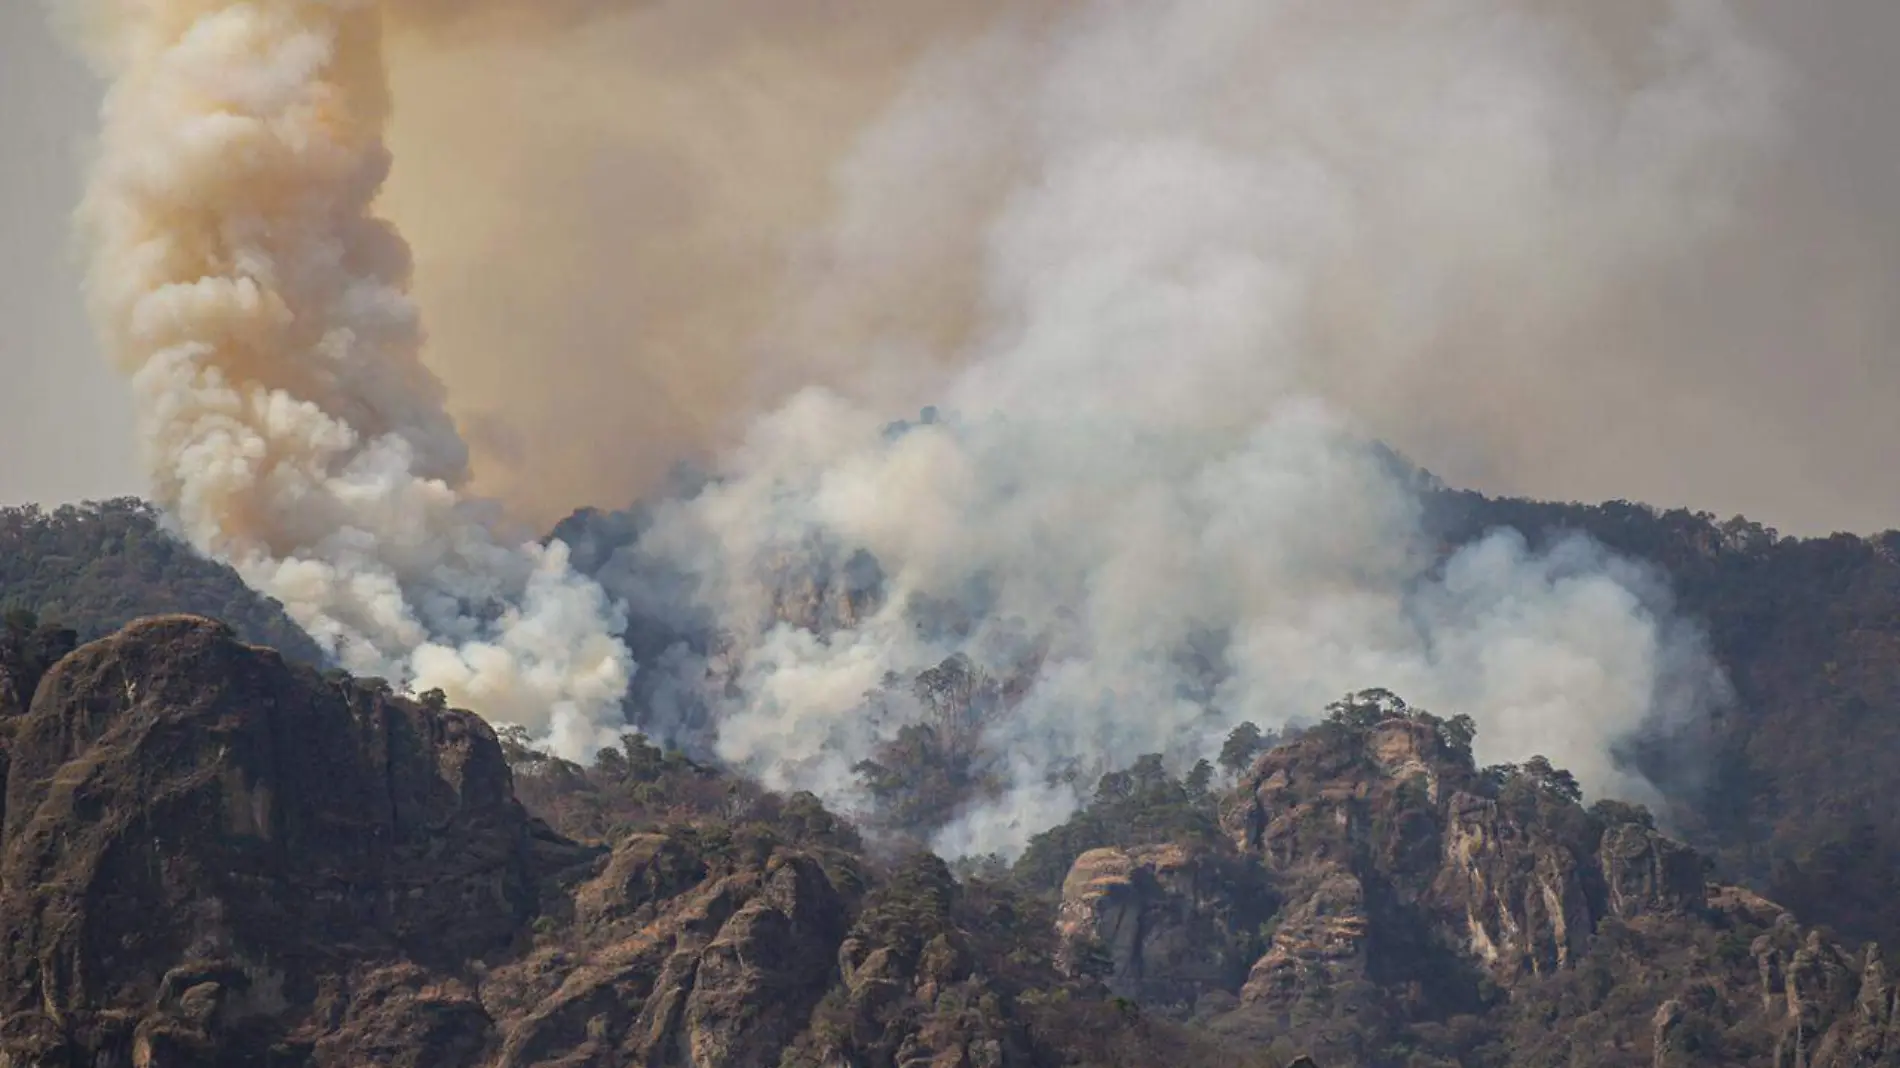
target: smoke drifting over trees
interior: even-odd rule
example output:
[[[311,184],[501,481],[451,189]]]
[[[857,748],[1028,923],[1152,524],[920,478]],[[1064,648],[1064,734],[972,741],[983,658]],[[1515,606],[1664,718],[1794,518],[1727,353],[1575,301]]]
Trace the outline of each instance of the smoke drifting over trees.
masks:
[[[1121,767],[1145,751],[1207,756],[1240,720],[1278,725],[1367,680],[1473,716],[1500,758],[1540,745],[1595,786],[1630,791],[1610,755],[1614,742],[1657,717],[1692,716],[1723,693],[1719,675],[1656,581],[1579,539],[1535,555],[1508,535],[1484,540],[1441,564],[1424,544],[1414,492],[1327,399],[1329,381],[1375,381],[1467,329],[1508,330],[1527,344],[1555,337],[1616,278],[1719,230],[1731,171],[1773,135],[1780,72],[1716,8],[1678,7],[1653,26],[1658,61],[1631,81],[1572,19],[1474,3],[1348,14],[1296,4],[1105,4],[998,31],[937,57],[862,144],[844,174],[845,199],[787,344],[850,337],[862,363],[835,388],[806,389],[760,420],[704,492],[660,510],[644,550],[694,579],[727,642],[716,665],[676,658],[684,690],[704,675],[718,752],[778,785],[852,804],[851,771],[924,713],[903,701],[866,700],[883,679],[960,657],[1016,684],[1010,710],[989,720],[986,743],[1008,759],[1004,788],[945,829],[938,845],[951,853],[1010,851],[1075,804],[1064,769]],[[926,328],[851,335],[877,319],[860,304],[930,287],[947,269],[966,300],[934,361]],[[820,580],[858,552],[877,562],[881,595],[839,614]],[[884,415],[925,398],[940,398],[949,417],[889,433]],[[911,219],[968,218],[970,227],[921,230]]]
[[[1900,33],[1900,10],[1882,0],[1844,0],[1815,8],[1749,0],[1695,6],[1765,65],[1724,91],[1644,107],[1698,109],[1744,136],[1728,150],[1676,154],[1721,193],[1686,216],[1660,214],[1648,257],[1601,264],[1628,251],[1630,217],[1609,232],[1553,214],[1519,230],[1527,201],[1489,214],[1472,184],[1548,182],[1553,213],[1584,189],[1605,205],[1622,189],[1626,213],[1675,150],[1612,116],[1673,60],[1660,0],[1544,0],[1526,5],[1435,2],[1377,16],[1282,4],[1242,27],[1258,69],[1225,79],[1232,93],[1179,105],[1213,107],[1258,137],[1352,145],[1357,170],[1382,188],[1428,189],[1431,174],[1465,207],[1385,197],[1361,238],[1386,244],[1385,266],[1336,291],[1327,320],[1344,331],[1309,384],[1447,479],[1497,492],[1586,500],[1631,498],[1742,512],[1796,533],[1878,529],[1900,522],[1900,474],[1879,459],[1900,445],[1882,411],[1900,381],[1891,346],[1900,326],[1900,228],[1883,175],[1900,165],[1900,118],[1882,104],[1897,90],[1881,44]],[[524,17],[563,5],[455,5],[462,18],[424,28],[401,20],[390,38],[398,161],[386,203],[420,252],[419,292],[437,342],[429,355],[476,450],[478,481],[544,524],[579,506],[623,502],[654,487],[675,459],[729,448],[755,415],[811,381],[857,383],[879,349],[901,348],[909,372],[968,353],[983,235],[1007,190],[1037,183],[1037,156],[1013,148],[1022,88],[1054,38],[1092,17],[1065,0],[974,3],[707,2],[585,5],[587,23]],[[1436,41],[1515,39],[1538,86],[1526,97],[1494,63],[1461,70],[1465,46],[1452,43],[1435,71],[1353,35],[1379,18],[1438,25]],[[1357,100],[1301,100],[1312,48],[1361,73]],[[927,182],[871,160],[905,152],[931,166]],[[1447,123],[1401,143],[1370,135],[1418,126],[1430,110]],[[1459,272],[1443,293],[1421,296],[1417,280],[1446,265]],[[897,412],[940,399],[919,388]]]
[[[1750,184],[1788,145],[1793,75],[1746,9],[1710,0],[1618,5],[1460,0],[1368,7],[1295,0],[1098,0],[990,6],[911,0],[863,14],[824,2],[503,6],[169,2],[92,8],[116,82],[88,213],[101,331],[138,387],[159,502],[355,669],[395,673],[585,753],[613,728],[635,655],[634,716],[696,738],[774,787],[811,790],[847,808],[872,802],[857,768],[942,708],[896,682],[952,662],[995,682],[993,705],[968,726],[994,762],[934,843],[950,854],[1010,853],[1075,810],[1077,783],[1150,752],[1211,758],[1237,723],[1274,727],[1371,684],[1475,721],[1487,761],[1545,753],[1595,791],[1644,792],[1612,754],[1639,727],[1696,718],[1726,694],[1722,675],[1656,575],[1579,537],[1537,551],[1502,533],[1446,553],[1428,538],[1414,481],[1371,441],[1384,438],[1486,474],[1507,469],[1522,442],[1577,429],[1567,388],[1589,398],[1601,366],[1635,366],[1682,322],[1628,326],[1629,297],[1749,233]],[[472,155],[425,155],[391,190],[390,211],[465,260],[447,300],[421,295],[443,324],[425,369],[406,246],[373,212],[386,173],[387,50],[399,104],[441,119],[447,97],[469,117],[395,130],[393,145],[472,145]],[[612,552],[508,537],[501,507],[531,518],[656,488],[658,473],[687,455],[706,459],[707,482],[654,498]],[[433,190],[506,155],[495,204],[431,204]],[[527,145],[495,140],[483,93],[501,85],[541,130]],[[601,131],[639,183],[579,170]],[[508,73],[457,98],[470,55]],[[943,415],[894,428],[890,418],[929,403]],[[508,230],[515,199],[541,207]]]

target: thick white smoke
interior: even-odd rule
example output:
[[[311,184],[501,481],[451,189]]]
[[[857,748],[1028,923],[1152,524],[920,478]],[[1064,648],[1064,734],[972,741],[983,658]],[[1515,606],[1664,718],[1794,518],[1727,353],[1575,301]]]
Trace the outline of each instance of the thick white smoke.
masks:
[[[1013,685],[984,741],[1010,760],[1008,791],[958,815],[937,844],[949,853],[1011,852],[1077,803],[1062,770],[1123,765],[1143,752],[1207,755],[1239,720],[1277,726],[1355,688],[1384,685],[1429,708],[1474,716],[1487,760],[1547,754],[1597,790],[1640,791],[1611,756],[1617,741],[1653,719],[1694,716],[1721,692],[1721,677],[1652,576],[1580,539],[1539,552],[1499,534],[1441,560],[1412,487],[1343,412],[1387,412],[1424,360],[1458,378],[1461,340],[1490,353],[1560,341],[1628,276],[1720,232],[1733,209],[1732,180],[1777,133],[1780,73],[1715,0],[1662,0],[1607,16],[1583,3],[1458,0],[1346,5],[1313,0],[1077,0],[1047,5],[932,57],[840,172],[837,217],[803,252],[770,345],[795,379],[849,383],[805,390],[755,425],[706,491],[660,508],[642,549],[688,577],[696,604],[730,639],[704,658],[677,647],[648,667],[669,677],[650,692],[712,706],[721,754],[779,785],[857,803],[851,770],[920,710],[871,713],[866,692],[958,653]],[[617,609],[565,554],[495,534],[496,516],[466,493],[468,453],[424,364],[404,242],[371,210],[389,166],[378,18],[373,0],[98,0],[96,43],[115,80],[85,219],[94,244],[94,305],[106,343],[135,378],[158,497],[200,546],[230,561],[357,670],[402,676],[583,756],[611,735],[632,670]],[[861,557],[876,559],[881,597],[814,617],[786,609],[785,589]],[[1508,396],[1509,370],[1488,359],[1468,389]],[[928,402],[947,416],[893,433],[887,418]]]
[[[91,299],[105,346],[132,376],[155,496],[199,547],[231,562],[251,585],[283,601],[292,616],[355,672],[388,675],[541,734],[559,753],[583,756],[613,736],[631,670],[616,611],[598,587],[569,569],[565,546],[524,544],[494,534],[490,510],[459,492],[468,475],[467,450],[443,407],[442,389],[419,359],[423,333],[408,294],[409,249],[371,209],[391,163],[381,137],[388,114],[377,9],[359,0],[104,0],[85,10],[92,45],[113,80],[83,222],[92,246]]]
[[[1065,764],[1120,765],[1147,751],[1204,756],[1241,719],[1277,726],[1357,687],[1387,686],[1424,706],[1477,719],[1481,757],[1510,760],[1544,752],[1596,790],[1640,791],[1611,757],[1614,744],[1648,721],[1697,714],[1723,684],[1694,631],[1673,619],[1666,591],[1640,569],[1578,539],[1535,554],[1513,535],[1495,535],[1439,564],[1411,488],[1322,397],[1381,388],[1379,376],[1469,333],[1530,348],[1555,338],[1623,273],[1679,251],[1723,226],[1733,171],[1775,136],[1779,72],[1713,0],[1656,3],[1638,60],[1602,44],[1569,7],[1484,0],[1341,4],[1312,0],[1092,0],[1052,24],[1002,28],[979,45],[936,57],[843,173],[840,218],[814,252],[804,317],[785,324],[784,346],[820,339],[865,294],[897,294],[962,262],[973,296],[967,349],[935,353],[899,330],[873,340],[873,363],[855,391],[809,390],[758,424],[709,490],[661,514],[644,548],[694,575],[735,644],[720,675],[718,750],[777,784],[853,804],[850,768],[903,723],[867,714],[864,696],[884,678],[961,653],[1000,676],[1035,656],[1036,679],[986,738],[1013,763],[1009,794],[960,815],[937,842],[948,853],[1010,852],[1073,809],[1074,790],[1051,779]],[[885,575],[883,607],[823,634],[773,607],[782,576],[860,550],[874,555]],[[1209,693],[1183,656],[1211,635],[1225,664]],[[918,403],[941,404],[945,419],[889,434],[883,417]],[[974,606],[970,627],[936,626],[919,604]],[[929,225],[933,217],[967,218],[975,205],[984,223],[974,235]]]

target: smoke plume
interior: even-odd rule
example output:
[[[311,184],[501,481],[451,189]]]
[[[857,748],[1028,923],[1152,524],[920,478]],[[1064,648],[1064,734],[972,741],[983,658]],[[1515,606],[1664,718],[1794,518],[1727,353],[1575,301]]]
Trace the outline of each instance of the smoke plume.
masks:
[[[494,508],[467,495],[469,452],[444,408],[444,389],[419,360],[423,334],[408,289],[411,257],[401,237],[371,210],[391,163],[382,138],[389,114],[377,9],[361,3],[293,0],[106,0],[83,11],[92,49],[112,77],[96,166],[82,213],[92,250],[90,297],[103,344],[132,379],[154,495],[197,546],[232,563],[252,586],[282,601],[293,617],[353,671],[393,676],[539,733],[558,751],[583,756],[614,733],[631,667],[616,634],[623,624],[599,587],[570,569],[564,545],[525,543],[496,534]]]
[[[941,361],[965,350],[978,251],[995,192],[1035,180],[1007,145],[1021,32],[987,45],[1001,81],[983,86],[967,60],[946,60],[1000,19],[1039,23],[1076,7],[1075,0],[902,0],[859,6],[826,0],[440,4],[397,20],[389,42],[398,108],[390,134],[399,159],[384,204],[419,252],[418,292],[438,343],[429,354],[475,453],[476,484],[543,525],[579,506],[624,502],[656,486],[675,459],[719,452],[759,413],[810,381],[848,382],[866,368],[871,339]],[[1446,305],[1436,344],[1382,365],[1368,348],[1322,382],[1334,402],[1448,480],[1493,492],[1579,500],[1636,499],[1743,513],[1790,531],[1877,530],[1900,521],[1900,470],[1883,460],[1900,442],[1883,410],[1900,381],[1892,340],[1900,328],[1900,217],[1883,176],[1900,164],[1896,79],[1883,46],[1900,32],[1900,6],[1881,0],[1791,6],[1781,0],[1730,0],[1725,10],[1790,67],[1778,144],[1758,158],[1709,157],[1729,172],[1731,217],[1692,246],[1619,269],[1588,303],[1568,302],[1563,330],[1540,329],[1533,348],[1499,311],[1531,283],[1470,308]],[[1530,0],[1512,19],[1561,20],[1597,76],[1636,86],[1656,66],[1660,0]],[[851,149],[898,95],[961,77],[972,81],[937,113],[942,125],[910,127],[940,158],[928,195],[900,186],[838,193],[873,180]],[[805,237],[850,210],[889,259],[839,263],[833,243]],[[1408,108],[1409,70],[1376,72],[1396,118]],[[1471,91],[1465,120],[1509,104]],[[823,309],[812,307],[810,282],[830,277]],[[1585,180],[1554,159],[1557,180]]]
[[[768,360],[760,342],[795,296],[785,286],[785,261],[830,212],[832,169],[899,91],[920,54],[969,38],[1004,12],[1025,19],[1055,0],[894,0],[868,5],[822,0],[706,0],[702,2],[460,3],[393,0],[388,44],[397,110],[390,136],[398,161],[384,201],[418,251],[417,296],[429,313],[433,340],[427,360],[452,387],[449,401],[475,452],[476,485],[542,526],[581,505],[625,502],[655,487],[675,461],[728,447],[753,415],[819,375],[846,376],[861,362],[842,346],[793,368],[781,352]],[[936,298],[913,291],[892,316],[911,319]]]
[[[1721,676],[1657,576],[1578,537],[1538,551],[1507,533],[1447,552],[1427,536],[1417,489],[1376,438],[1494,465],[1555,410],[1548,386],[1573,381],[1631,292],[1732,239],[1787,128],[1787,73],[1724,1],[1339,4],[1308,0],[1046,0],[1011,5],[909,0],[857,11],[823,0],[509,4],[127,1],[96,4],[94,41],[116,79],[87,215],[101,332],[136,381],[158,496],[198,545],[232,561],[355,669],[397,674],[584,755],[611,731],[638,652],[635,716],[656,733],[705,731],[720,756],[780,786],[863,807],[852,769],[930,709],[889,696],[891,683],[957,657],[1008,695],[975,726],[1004,783],[954,816],[936,842],[947,853],[1011,852],[1074,809],[1085,774],[1159,751],[1182,763],[1210,753],[1237,722],[1281,726],[1365,685],[1478,721],[1481,757],[1551,756],[1599,793],[1648,791],[1613,755],[1640,728],[1697,716],[1724,691]],[[620,556],[521,543],[483,489],[528,518],[653,486],[673,458],[710,454],[705,484],[648,501]],[[391,168],[384,48],[409,127],[389,209],[426,237],[421,283],[448,317],[424,368],[406,244],[372,210]]]
[[[801,367],[804,345],[880,322],[862,304],[943,284],[964,302],[947,334],[924,319],[851,340],[858,368],[834,388],[809,388],[755,424],[704,491],[657,514],[640,551],[691,577],[732,644],[712,663],[684,663],[682,682],[706,676],[719,753],[781,787],[810,789],[853,806],[852,767],[919,714],[867,701],[883,680],[960,656],[1014,689],[1010,710],[986,723],[985,746],[1009,759],[1008,790],[963,812],[936,843],[949,853],[1012,851],[1077,804],[1064,768],[1124,766],[1143,752],[1207,756],[1240,720],[1278,727],[1351,689],[1374,684],[1478,721],[1480,755],[1513,760],[1543,751],[1597,791],[1648,792],[1612,756],[1618,742],[1648,724],[1698,714],[1723,688],[1697,632],[1675,619],[1662,582],[1579,538],[1539,553],[1500,533],[1441,560],[1422,532],[1419,499],[1339,398],[1385,394],[1412,381],[1410,366],[1466,341],[1534,350],[1559,340],[1622,280],[1721,232],[1734,213],[1734,176],[1776,137],[1781,73],[1717,2],[1657,4],[1634,51],[1609,49],[1591,22],[1562,7],[1473,0],[1346,6],[1296,0],[1092,0],[1048,23],[1000,25],[980,41],[934,54],[841,171],[842,202],[775,342]],[[860,555],[875,561],[882,587],[877,602],[821,622],[794,592]],[[1488,367],[1467,386],[1509,402],[1510,367]],[[943,416],[892,429],[886,413],[933,401]]]

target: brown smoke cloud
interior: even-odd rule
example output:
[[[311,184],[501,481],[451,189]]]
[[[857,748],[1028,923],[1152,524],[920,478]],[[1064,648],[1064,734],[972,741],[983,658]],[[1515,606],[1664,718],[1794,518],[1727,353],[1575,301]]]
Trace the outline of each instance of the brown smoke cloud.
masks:
[[[395,8],[396,173],[384,203],[418,248],[418,292],[432,327],[430,358],[476,451],[478,483],[539,521],[581,504],[619,503],[650,487],[672,463],[733,440],[744,421],[801,382],[845,380],[869,364],[868,343],[904,350],[918,367],[954,354],[974,299],[981,240],[1020,164],[1003,134],[1016,58],[997,48],[993,94],[939,87],[929,57],[954,50],[1003,18],[1030,18],[1070,5],[909,0],[867,7],[817,0],[720,0],[496,5],[411,0]],[[1900,470],[1885,462],[1900,436],[1883,410],[1900,391],[1900,221],[1881,176],[1900,166],[1900,120],[1879,103],[1900,90],[1879,45],[1900,33],[1900,9],[1878,0],[1801,7],[1751,0],[1731,6],[1749,35],[1786,65],[1789,116],[1779,145],[1731,173],[1736,213],[1683,255],[1644,265],[1552,327],[1518,330],[1490,311],[1449,309],[1437,343],[1402,357],[1375,351],[1340,362],[1313,384],[1445,477],[1499,491],[1587,499],[1625,497],[1748,513],[1791,530],[1876,529],[1900,523]],[[966,111],[927,132],[942,165],[929,190],[884,187],[862,138],[905,92],[961,100]],[[1660,7],[1651,0],[1542,0],[1532,5],[1590,23],[1598,44],[1633,82],[1655,61],[1647,31]],[[921,372],[886,394],[894,405],[931,397]]]
[[[390,163],[383,137],[390,104],[383,66],[381,12],[367,6],[219,0],[104,1],[71,10],[110,84],[79,224],[90,252],[88,300],[102,349],[130,379],[150,493],[199,549],[231,563],[251,586],[272,596],[345,667],[428,689],[540,734],[555,750],[583,757],[615,739],[632,664],[617,637],[624,619],[598,586],[569,569],[565,546],[520,542],[498,528],[488,504],[466,494],[469,451],[445,409],[443,386],[421,362],[423,332],[408,290],[412,258],[402,238],[373,208]]]
[[[789,307],[787,266],[831,210],[834,172],[930,47],[947,47],[1003,17],[1032,16],[1038,4],[921,0],[857,6],[828,0],[759,0],[487,6],[413,0],[395,8],[390,53],[397,109],[391,141],[398,162],[384,203],[418,251],[417,294],[431,325],[430,362],[450,384],[450,402],[477,453],[478,485],[541,522],[583,503],[622,503],[648,488],[676,462],[733,439],[747,415],[811,378],[845,372],[857,362],[849,344],[804,345],[795,371],[771,336]],[[939,296],[884,293],[889,321],[920,321]]]

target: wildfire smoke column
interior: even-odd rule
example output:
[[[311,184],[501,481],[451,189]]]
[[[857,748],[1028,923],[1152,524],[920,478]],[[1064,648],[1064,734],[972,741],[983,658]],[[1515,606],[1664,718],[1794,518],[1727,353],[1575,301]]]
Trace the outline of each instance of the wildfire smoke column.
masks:
[[[469,452],[444,407],[444,389],[420,359],[424,333],[408,291],[411,259],[406,243],[372,208],[391,165],[383,134],[389,110],[376,6],[363,0],[105,0],[80,10],[90,50],[112,80],[81,224],[90,247],[90,305],[105,347],[132,379],[154,496],[198,548],[231,563],[253,587],[275,598],[351,671],[393,676],[419,689],[436,687],[494,720],[527,726],[559,753],[585,756],[613,735],[632,668],[617,634],[625,621],[598,586],[570,570],[564,545],[516,544],[495,534],[494,509],[465,494]]]

